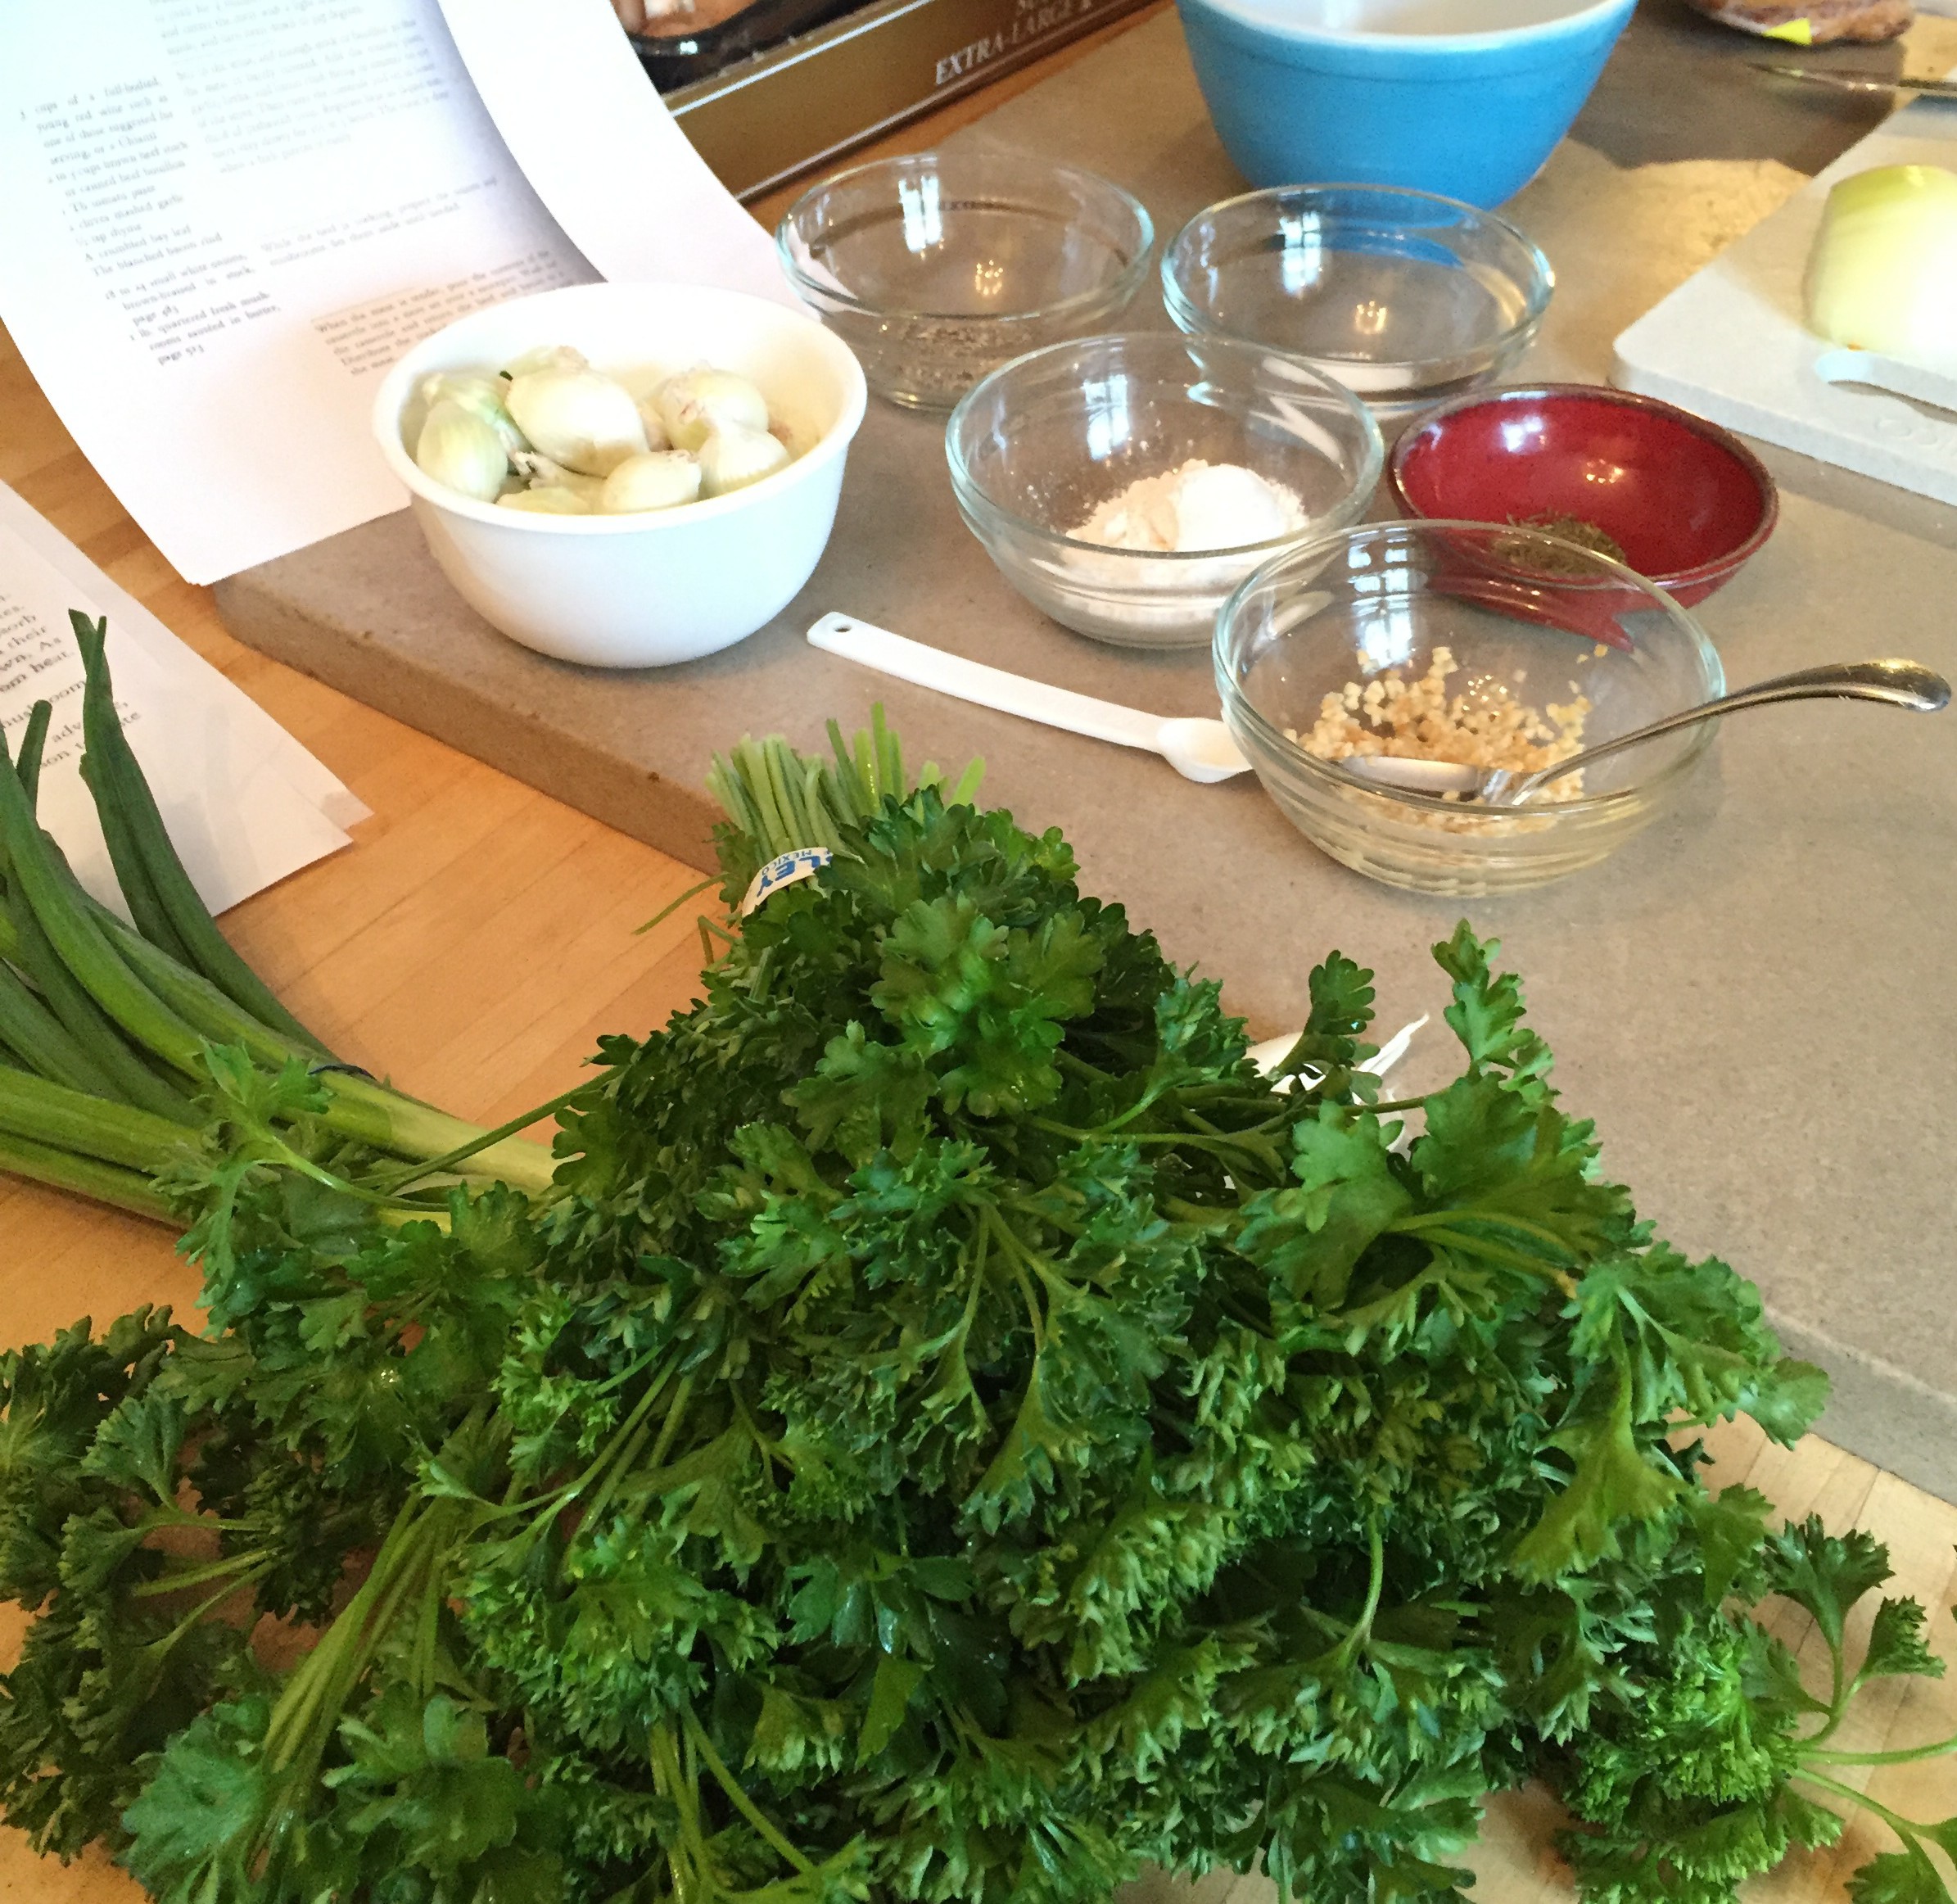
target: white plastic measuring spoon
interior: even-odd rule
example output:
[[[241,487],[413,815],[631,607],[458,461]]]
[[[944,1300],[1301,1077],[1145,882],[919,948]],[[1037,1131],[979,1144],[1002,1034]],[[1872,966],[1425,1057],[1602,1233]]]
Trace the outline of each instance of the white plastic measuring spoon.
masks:
[[[1250,766],[1220,719],[1159,717],[1039,682],[928,646],[846,614],[831,613],[820,617],[807,631],[810,644],[885,674],[979,705],[1114,744],[1157,753],[1186,778],[1200,784],[1213,784],[1249,771]]]

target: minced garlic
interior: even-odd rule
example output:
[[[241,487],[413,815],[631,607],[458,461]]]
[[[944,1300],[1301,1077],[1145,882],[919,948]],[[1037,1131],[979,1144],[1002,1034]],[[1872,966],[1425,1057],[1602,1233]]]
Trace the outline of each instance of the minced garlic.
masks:
[[[1461,669],[1449,647],[1436,645],[1424,674],[1411,680],[1395,668],[1363,683],[1353,681],[1323,697],[1316,723],[1307,734],[1287,730],[1287,737],[1317,758],[1333,762],[1358,755],[1392,755],[1530,773],[1552,765],[1581,751],[1583,731],[1592,703],[1571,684],[1572,700],[1535,709],[1493,676],[1470,676],[1462,691],[1449,695],[1447,684]],[[1534,798],[1537,801],[1567,801],[1582,795],[1581,771],[1546,785]]]

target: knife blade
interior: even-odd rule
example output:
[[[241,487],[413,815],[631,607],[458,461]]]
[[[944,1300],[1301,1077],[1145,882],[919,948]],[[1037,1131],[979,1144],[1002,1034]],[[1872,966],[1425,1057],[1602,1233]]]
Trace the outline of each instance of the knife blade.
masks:
[[[1757,70],[1849,93],[1864,94],[1903,91],[1941,97],[1957,97],[1957,80],[1899,76],[1889,79],[1813,69],[1778,62],[1756,60],[1747,62]]]

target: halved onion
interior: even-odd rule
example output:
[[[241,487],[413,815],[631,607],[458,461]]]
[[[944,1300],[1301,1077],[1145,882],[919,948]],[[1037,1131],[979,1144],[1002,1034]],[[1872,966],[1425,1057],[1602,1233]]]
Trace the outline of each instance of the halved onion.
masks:
[[[1836,344],[1885,355],[1931,369],[1957,374],[1957,173],[1937,166],[1908,165],[1873,169],[1842,180],[1832,188],[1808,265],[1806,291],[1809,328]]]

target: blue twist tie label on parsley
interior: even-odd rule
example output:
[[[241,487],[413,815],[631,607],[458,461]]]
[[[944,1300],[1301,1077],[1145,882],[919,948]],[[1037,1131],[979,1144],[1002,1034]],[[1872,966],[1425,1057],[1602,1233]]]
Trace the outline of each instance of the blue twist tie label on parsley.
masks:
[[[737,908],[740,917],[748,917],[775,890],[810,878],[830,862],[834,856],[829,848],[807,846],[782,853],[764,865],[756,873]]]

